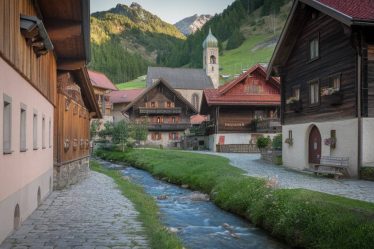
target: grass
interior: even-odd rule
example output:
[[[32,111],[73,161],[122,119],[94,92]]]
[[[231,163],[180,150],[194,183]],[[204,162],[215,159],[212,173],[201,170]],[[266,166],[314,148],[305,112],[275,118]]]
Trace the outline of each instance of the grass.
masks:
[[[144,192],[143,188],[138,185],[131,182],[123,178],[119,171],[111,170],[102,167],[99,163],[95,161],[91,161],[91,169],[95,171],[106,175],[113,178],[118,187],[121,191],[123,195],[127,198],[135,205],[135,209],[139,212],[139,219],[143,224],[148,239],[150,244],[151,248],[156,249],[182,249],[183,245],[177,236],[167,231],[165,227],[161,224],[159,216],[159,210],[157,205],[154,199],[150,196]]]
[[[198,190],[209,194],[216,205],[228,211],[242,216],[268,231],[274,236],[282,239],[292,246],[305,248],[338,249],[372,248],[374,241],[374,204],[302,189],[274,189],[264,180],[243,175],[243,171],[230,165],[228,160],[221,157],[178,151],[147,149],[140,150],[136,149],[124,153],[118,152],[98,151],[97,155],[107,160],[112,160],[122,162],[127,162],[137,167],[148,171],[155,176],[176,184],[188,184],[191,189]]]
[[[126,90],[139,89],[146,88],[146,80],[143,78],[146,76],[142,76],[132,81],[124,83],[117,84],[116,86],[117,86],[119,90]]]
[[[258,63],[265,63],[269,62],[275,47],[268,47],[260,48],[256,50],[252,51],[257,45],[262,44],[272,38],[272,35],[253,35],[242,44],[239,48],[223,52],[225,53],[220,57],[220,66],[222,69],[219,74],[230,75],[241,74],[243,69],[247,69],[254,65]]]

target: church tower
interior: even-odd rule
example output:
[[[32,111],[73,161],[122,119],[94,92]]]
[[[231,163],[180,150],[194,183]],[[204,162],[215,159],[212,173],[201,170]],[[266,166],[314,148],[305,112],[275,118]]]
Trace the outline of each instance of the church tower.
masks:
[[[215,88],[217,89],[219,86],[219,56],[218,41],[216,37],[212,34],[211,29],[209,29],[209,33],[207,37],[203,43],[203,66],[206,71],[206,74],[211,78]]]

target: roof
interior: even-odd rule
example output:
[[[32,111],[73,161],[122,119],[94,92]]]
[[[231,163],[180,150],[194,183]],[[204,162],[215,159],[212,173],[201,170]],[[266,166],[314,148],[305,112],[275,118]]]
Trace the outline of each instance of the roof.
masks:
[[[188,101],[177,91],[164,79],[163,78],[159,78],[154,84],[147,88],[130,103],[122,112],[124,114],[128,111],[144,96],[149,92],[161,84],[165,86],[167,88],[182,102],[195,113],[197,114],[198,113],[195,107]]]
[[[209,106],[214,105],[244,105],[248,106],[253,105],[261,106],[268,105],[280,105],[280,94],[239,94],[231,95],[227,94],[233,87],[247,79],[251,75],[255,73],[263,77],[266,82],[270,84],[276,88],[276,89],[280,90],[280,85],[279,78],[271,77],[266,81],[266,69],[259,64],[257,64],[241,75],[236,79],[222,86],[217,89],[208,89],[204,90],[204,97],[206,101]]]
[[[99,72],[88,70],[89,75],[93,86],[99,88],[116,91],[118,89],[105,74]]]
[[[149,67],[147,75],[147,87],[152,86],[154,80],[158,80],[158,79],[162,78],[168,82],[174,89],[194,89],[201,90],[210,88],[214,88],[213,82],[203,69],[176,68],[158,67]]]
[[[204,40],[203,44],[203,48],[211,47],[215,48],[218,47],[218,41],[216,37],[212,34],[211,28],[209,28],[209,33],[205,40]]]
[[[349,17],[354,20],[359,20],[374,21],[374,2],[371,0],[343,0],[345,1],[339,0],[315,0],[315,2],[319,2],[320,4],[324,5],[329,8]]]
[[[125,103],[129,103],[136,99],[145,89],[135,89],[131,90],[127,90],[113,91],[107,95],[110,97],[110,102],[114,104]]]
[[[203,115],[193,115],[195,116],[191,116],[190,121],[192,125],[197,125],[203,123],[205,121],[207,121],[207,116]]]
[[[305,4],[327,15],[348,26],[357,25],[374,25],[374,5],[373,0],[299,0],[295,0],[281,35],[269,64],[267,71],[268,77],[274,69],[274,66],[278,66],[286,61],[296,42],[294,38],[295,34],[297,34],[297,30],[303,30],[303,23],[305,22],[306,10],[301,4]]]

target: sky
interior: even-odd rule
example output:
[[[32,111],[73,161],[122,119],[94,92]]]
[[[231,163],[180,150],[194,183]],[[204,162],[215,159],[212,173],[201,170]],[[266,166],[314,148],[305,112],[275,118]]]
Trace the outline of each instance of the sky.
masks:
[[[158,16],[165,21],[173,24],[187,17],[191,16],[195,14],[209,14],[213,15],[217,13],[221,13],[227,6],[231,4],[235,0],[91,0],[91,13],[99,11],[107,10],[114,7],[119,3],[129,5],[133,2],[137,2],[139,4],[145,9]]]

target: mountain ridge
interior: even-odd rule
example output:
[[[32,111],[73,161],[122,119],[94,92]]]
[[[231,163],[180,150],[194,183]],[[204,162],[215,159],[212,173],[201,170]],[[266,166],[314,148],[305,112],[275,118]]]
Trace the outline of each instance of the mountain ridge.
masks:
[[[195,33],[196,31],[201,30],[201,29],[213,16],[206,14],[201,15],[195,14],[195,15],[188,17],[185,18],[181,20],[174,24],[183,34],[187,36]]]

